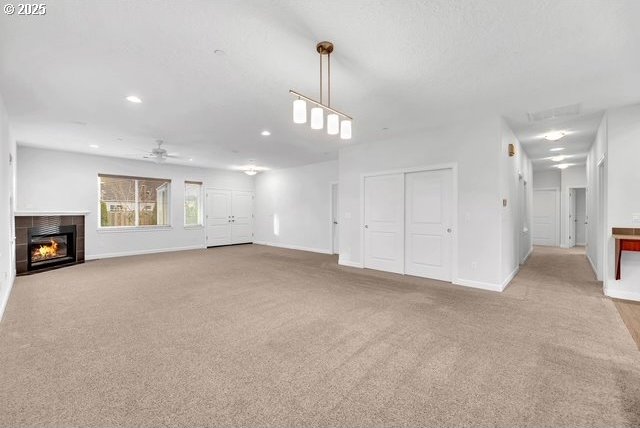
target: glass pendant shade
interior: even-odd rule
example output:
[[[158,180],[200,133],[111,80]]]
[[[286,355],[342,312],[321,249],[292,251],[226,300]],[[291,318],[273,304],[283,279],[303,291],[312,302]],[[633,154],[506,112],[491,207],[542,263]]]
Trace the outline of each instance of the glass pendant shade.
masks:
[[[311,109],[311,128],[314,129],[322,129],[324,125],[324,112],[322,108],[318,107],[315,107]]]
[[[303,99],[298,99],[293,101],[293,119],[294,123],[299,124],[306,123],[307,119],[307,112],[306,103]]]
[[[336,114],[331,114],[327,115],[327,133],[330,135],[337,135],[339,132],[339,116]]]
[[[343,120],[342,122],[341,120],[340,138],[343,139],[351,139],[352,135],[352,128],[351,126],[352,124],[350,120]]]

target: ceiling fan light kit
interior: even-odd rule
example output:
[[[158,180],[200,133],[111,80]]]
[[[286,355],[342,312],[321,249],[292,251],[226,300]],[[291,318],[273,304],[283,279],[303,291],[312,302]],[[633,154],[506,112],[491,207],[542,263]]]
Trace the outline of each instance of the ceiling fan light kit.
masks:
[[[324,128],[325,122],[325,111],[328,112],[326,119],[327,131],[328,135],[335,135],[340,134],[340,138],[346,140],[351,139],[352,133],[352,117],[331,107],[331,79],[330,56],[334,49],[333,43],[326,41],[316,44],[316,50],[320,56],[320,100],[318,101],[293,90],[288,91],[297,98],[293,102],[293,122],[297,124],[303,124],[307,122],[307,102],[313,105],[310,115],[310,127],[315,130],[320,130]],[[323,57],[327,56],[327,103],[323,104]]]

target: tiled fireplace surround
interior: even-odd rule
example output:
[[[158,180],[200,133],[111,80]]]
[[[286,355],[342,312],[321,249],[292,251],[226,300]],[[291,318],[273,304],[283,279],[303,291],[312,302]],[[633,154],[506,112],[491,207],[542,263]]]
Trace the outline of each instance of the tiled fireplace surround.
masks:
[[[52,226],[63,226],[76,225],[76,236],[75,251],[76,259],[75,263],[83,263],[85,259],[85,216],[82,214],[38,214],[34,213],[33,215],[16,214],[15,220],[16,240],[16,272],[18,275],[31,273],[28,270],[28,260],[29,256],[28,247],[28,232],[30,228]]]

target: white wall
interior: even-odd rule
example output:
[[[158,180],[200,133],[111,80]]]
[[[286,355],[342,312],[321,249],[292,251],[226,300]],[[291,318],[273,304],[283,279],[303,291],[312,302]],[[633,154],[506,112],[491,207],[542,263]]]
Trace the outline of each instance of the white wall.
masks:
[[[397,169],[428,166],[455,162],[458,167],[458,222],[453,232],[457,236],[458,244],[456,249],[458,262],[454,267],[454,282],[462,284],[500,290],[502,280],[501,253],[501,211],[499,173],[501,142],[501,120],[496,117],[479,117],[473,121],[468,121],[443,128],[425,131],[419,134],[376,142],[348,146],[341,149],[339,156],[340,194],[340,263],[353,266],[363,266],[363,251],[361,241],[361,230],[363,226],[361,216],[361,182],[363,174]]]
[[[298,167],[264,172],[256,176],[256,191],[255,242],[259,243],[326,253],[331,253],[332,249],[330,204],[331,200],[331,182],[338,181],[338,161],[330,161]]]
[[[607,205],[605,239],[605,247],[607,251],[605,293],[613,297],[628,298],[640,301],[640,252],[623,252],[622,259],[621,280],[615,281],[615,258],[614,241],[611,235],[611,228],[617,227],[640,228],[640,221],[633,221],[632,214],[640,214],[640,168],[637,163],[640,158],[640,104],[609,110],[607,114]]]
[[[518,271],[521,261],[530,253],[532,246],[531,228],[529,222],[532,217],[532,173],[531,162],[512,131],[504,121],[502,127],[502,146],[500,154],[500,182],[502,199],[506,199],[507,205],[501,207],[501,281],[505,286]],[[514,144],[516,153],[512,158],[508,154],[508,144]]]
[[[124,255],[205,247],[204,229],[184,229],[184,180],[203,181],[206,187],[254,191],[253,178],[241,172],[212,170],[167,164],[159,165],[152,162],[132,160],[23,147],[18,147],[17,187],[17,211],[90,211],[85,220],[85,255],[87,259]],[[171,179],[171,228],[166,230],[155,229],[130,231],[98,230],[98,173]]]
[[[533,174],[533,189],[545,189],[554,188],[561,189],[561,174],[560,170],[556,169],[551,170],[535,171]]]
[[[15,142],[12,138],[10,132],[8,118],[2,98],[0,96],[0,321],[3,315],[15,277],[14,218],[14,206],[16,147]]]
[[[569,193],[570,188],[587,188],[586,165],[578,165],[561,170],[561,227],[561,247],[569,247],[569,232],[570,228],[569,223],[569,200],[570,202]]]

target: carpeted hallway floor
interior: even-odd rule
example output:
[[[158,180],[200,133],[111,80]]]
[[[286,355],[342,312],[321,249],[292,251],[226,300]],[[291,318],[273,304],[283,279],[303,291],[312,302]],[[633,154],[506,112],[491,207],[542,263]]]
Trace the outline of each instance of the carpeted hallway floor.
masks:
[[[539,247],[503,294],[460,287],[440,282],[336,266],[336,257],[254,245],[103,260],[17,279],[0,331],[0,426],[364,426],[640,426],[640,354],[611,301],[603,296],[583,254]]]

